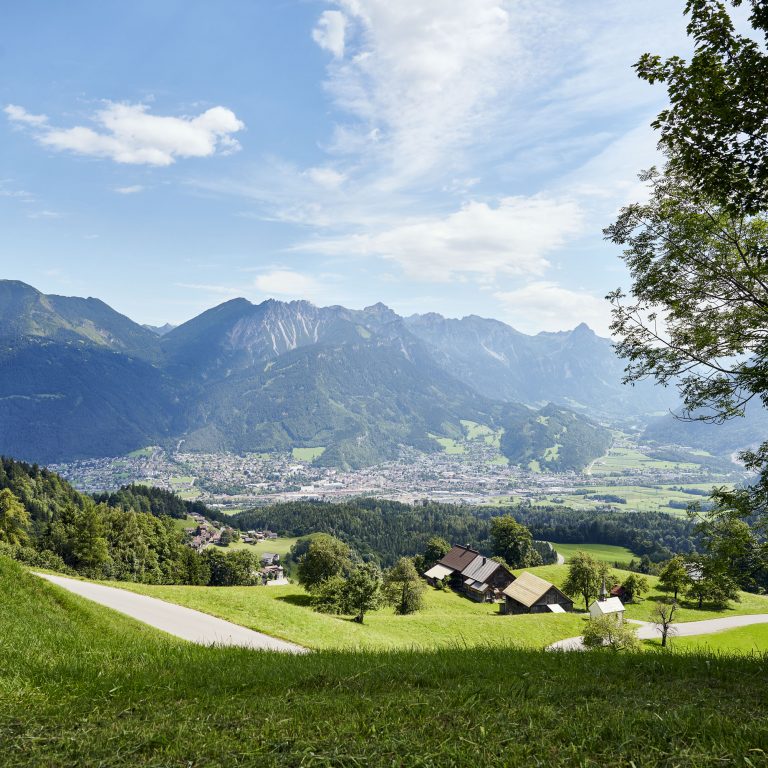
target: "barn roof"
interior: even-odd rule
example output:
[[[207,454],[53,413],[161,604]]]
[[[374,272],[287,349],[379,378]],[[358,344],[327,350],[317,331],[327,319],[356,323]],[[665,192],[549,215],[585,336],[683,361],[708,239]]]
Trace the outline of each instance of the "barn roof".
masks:
[[[454,545],[451,549],[438,563],[461,573],[468,567],[479,554],[479,552],[470,548],[458,545]]]
[[[531,607],[549,591],[554,585],[547,581],[529,572],[523,572],[508,586],[503,591],[503,593],[517,602],[527,607]]]
[[[425,578],[432,578],[441,580],[452,573],[453,573],[453,569],[447,567],[439,564],[437,564],[431,568],[424,573]]]

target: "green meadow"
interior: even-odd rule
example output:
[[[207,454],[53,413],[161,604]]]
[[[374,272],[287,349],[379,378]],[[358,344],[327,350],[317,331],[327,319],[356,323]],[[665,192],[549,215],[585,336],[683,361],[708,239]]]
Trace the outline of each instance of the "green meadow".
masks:
[[[558,553],[564,557],[566,564],[578,552],[585,552],[597,560],[612,563],[628,564],[635,556],[630,550],[624,547],[604,544],[566,544],[551,542]]]
[[[516,647],[464,646],[460,641],[437,650],[321,650],[302,656],[192,645],[160,633],[33,577],[17,565],[0,557],[0,655],[0,764],[5,768],[52,766],[59,768],[211,768],[215,766],[340,766],[344,768],[480,766],[688,767],[767,764],[763,748],[768,742],[768,666],[763,658],[692,653],[551,653]]]

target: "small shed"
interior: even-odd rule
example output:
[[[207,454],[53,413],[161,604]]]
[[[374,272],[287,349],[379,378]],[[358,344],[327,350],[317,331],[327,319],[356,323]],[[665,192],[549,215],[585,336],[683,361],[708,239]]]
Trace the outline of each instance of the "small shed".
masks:
[[[443,565],[437,564],[423,574],[429,583],[434,586],[437,581],[441,581],[454,572],[453,569]]]
[[[589,607],[590,618],[597,618],[610,615],[615,617],[618,623],[622,623],[625,610],[624,603],[617,597],[609,597],[609,598],[594,601]]]
[[[524,572],[503,590],[505,598],[504,612],[509,615],[529,613],[564,612],[570,612],[573,608],[573,601],[559,589],[549,582],[529,572]]]

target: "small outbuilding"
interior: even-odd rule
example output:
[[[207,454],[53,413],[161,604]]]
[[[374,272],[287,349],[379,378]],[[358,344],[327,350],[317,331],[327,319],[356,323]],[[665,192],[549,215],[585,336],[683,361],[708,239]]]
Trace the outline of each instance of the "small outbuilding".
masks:
[[[573,600],[549,582],[529,572],[523,572],[510,584],[502,591],[505,598],[504,613],[510,615],[530,613],[569,612],[573,610]]]
[[[590,617],[594,619],[604,616],[615,616],[617,623],[623,623],[625,608],[623,602],[616,596],[594,601],[589,607]]]
[[[437,564],[423,574],[427,581],[433,586],[439,581],[443,580],[452,574],[454,570],[443,565]]]

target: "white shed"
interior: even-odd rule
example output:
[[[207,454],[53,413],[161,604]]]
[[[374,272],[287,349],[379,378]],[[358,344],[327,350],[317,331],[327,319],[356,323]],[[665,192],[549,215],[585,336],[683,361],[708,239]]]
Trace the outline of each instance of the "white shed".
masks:
[[[623,618],[625,609],[624,605],[618,597],[612,597],[602,600],[595,600],[589,607],[589,611],[591,618],[598,618],[607,615],[613,615],[618,622],[623,622]]]

